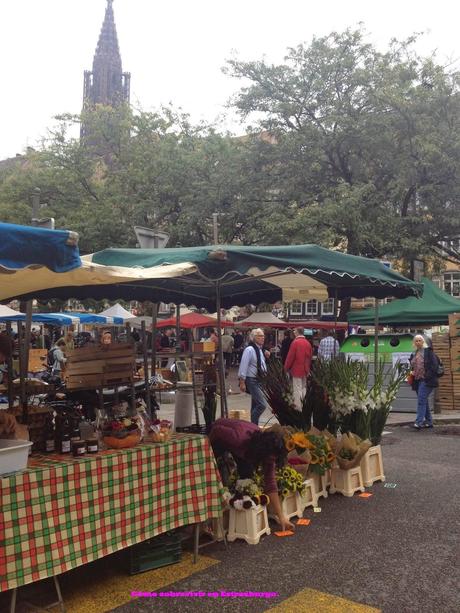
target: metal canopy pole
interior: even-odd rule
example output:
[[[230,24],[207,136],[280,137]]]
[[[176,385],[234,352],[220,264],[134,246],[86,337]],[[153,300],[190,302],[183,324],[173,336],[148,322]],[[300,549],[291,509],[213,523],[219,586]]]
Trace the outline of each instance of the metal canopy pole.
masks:
[[[156,345],[157,325],[158,303],[153,303],[152,308],[152,331],[151,354],[151,376],[153,377],[156,373]]]
[[[378,346],[379,336],[379,328],[378,330],[379,322],[379,300],[377,297],[375,300],[375,313],[374,324],[375,328],[374,339],[374,381],[376,381],[378,365],[379,350]]]
[[[14,405],[13,386],[13,365],[12,352],[13,348],[12,333],[12,329],[11,322],[6,322],[6,329],[9,342],[11,345],[11,349],[8,353],[7,360],[7,368],[8,396],[8,405],[10,410],[12,410]]]
[[[338,310],[338,290],[339,289],[335,288],[334,293],[334,338],[337,342],[337,330]],[[334,357],[338,357],[336,355],[336,341],[335,343],[334,341]]]
[[[223,350],[221,338],[221,290],[220,283],[216,281],[216,298],[217,320],[218,353],[218,371],[220,388],[221,402],[221,417],[228,417],[228,412],[225,381],[225,372],[223,358]]]
[[[152,416],[151,405],[151,400],[149,390],[149,377],[148,360],[147,339],[146,330],[145,319],[142,319],[141,326],[141,338],[143,354],[144,379],[145,385],[145,397],[146,399],[147,413],[151,419]]]

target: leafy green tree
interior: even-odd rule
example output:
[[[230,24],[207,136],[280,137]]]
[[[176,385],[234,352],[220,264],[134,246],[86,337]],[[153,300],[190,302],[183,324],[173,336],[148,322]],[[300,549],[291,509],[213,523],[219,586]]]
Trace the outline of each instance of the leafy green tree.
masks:
[[[274,143],[266,153],[265,169],[269,172],[269,191],[280,201],[278,209],[295,213],[286,217],[292,231],[291,240],[311,240],[370,257],[419,257],[440,248],[443,242],[460,234],[459,196],[460,128],[459,74],[449,72],[432,58],[419,58],[414,51],[415,37],[402,43],[393,40],[387,52],[382,53],[366,42],[363,31],[348,31],[335,33],[290,50],[283,65],[271,65],[264,61],[245,62],[233,60],[228,63],[227,72],[238,79],[244,79],[250,83],[241,89],[234,102],[244,119],[256,112],[260,118],[255,129],[267,131],[274,136]]]

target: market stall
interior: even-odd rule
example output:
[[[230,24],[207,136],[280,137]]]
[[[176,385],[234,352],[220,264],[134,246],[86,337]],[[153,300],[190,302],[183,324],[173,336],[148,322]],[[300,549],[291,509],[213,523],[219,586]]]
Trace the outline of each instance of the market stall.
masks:
[[[143,444],[131,449],[105,451],[79,459],[50,455],[32,457],[27,470],[0,479],[0,592],[59,574],[178,527],[198,523],[219,515],[221,511],[221,487],[213,456],[206,438],[192,435],[177,435],[164,444]]]

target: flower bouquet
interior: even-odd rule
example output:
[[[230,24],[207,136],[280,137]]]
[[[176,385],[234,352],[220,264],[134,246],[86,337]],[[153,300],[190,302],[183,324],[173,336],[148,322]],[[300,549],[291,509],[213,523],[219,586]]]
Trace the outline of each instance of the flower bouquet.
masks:
[[[307,433],[306,437],[309,443],[308,448],[310,452],[310,464],[309,468],[310,472],[323,476],[329,468],[330,469],[335,458],[334,448],[329,437],[322,434],[317,434]]]
[[[123,417],[121,418],[114,418],[104,423],[102,430],[102,435],[103,441],[108,448],[120,449],[134,447],[141,441],[141,431],[137,419],[130,417]]]
[[[289,466],[293,468],[305,479],[307,478],[307,473],[311,458],[309,449],[313,447],[303,431],[292,432],[291,434],[289,431],[285,437],[285,445],[288,452],[287,458]]]
[[[360,462],[362,458],[372,445],[369,440],[363,440],[355,434],[351,433],[350,434],[344,433],[339,442],[340,447],[336,456],[337,463],[341,469],[346,470],[356,467]]]
[[[276,476],[279,496],[282,500],[291,494],[298,492],[301,496],[304,491],[304,478],[295,468],[288,466],[284,467],[276,470]]]

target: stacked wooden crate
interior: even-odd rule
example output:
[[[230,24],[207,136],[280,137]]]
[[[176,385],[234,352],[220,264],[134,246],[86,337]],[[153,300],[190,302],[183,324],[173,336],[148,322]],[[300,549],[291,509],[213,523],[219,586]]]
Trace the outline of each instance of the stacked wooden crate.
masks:
[[[441,411],[454,409],[454,397],[453,388],[452,367],[451,354],[450,337],[449,333],[434,333],[432,337],[432,345],[435,353],[443,363],[445,374],[439,378],[439,386],[437,391],[436,402],[437,406]]]
[[[460,409],[460,312],[449,315],[450,350],[452,373],[453,395],[454,409]]]
[[[127,383],[132,383],[135,363],[134,347],[131,343],[119,344],[113,344],[108,345],[92,346],[75,349],[69,353],[66,365],[65,380],[67,389],[71,390],[80,389],[96,389],[104,387],[113,387]]]

